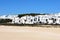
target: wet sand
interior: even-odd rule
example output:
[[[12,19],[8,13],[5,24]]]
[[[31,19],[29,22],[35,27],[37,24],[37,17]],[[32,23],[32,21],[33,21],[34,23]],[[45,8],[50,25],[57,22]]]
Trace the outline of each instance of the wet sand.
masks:
[[[49,28],[37,27],[31,27],[25,26],[27,27],[21,26],[23,27],[15,26],[5,26],[1,25],[0,28],[0,40],[60,40],[60,28]]]

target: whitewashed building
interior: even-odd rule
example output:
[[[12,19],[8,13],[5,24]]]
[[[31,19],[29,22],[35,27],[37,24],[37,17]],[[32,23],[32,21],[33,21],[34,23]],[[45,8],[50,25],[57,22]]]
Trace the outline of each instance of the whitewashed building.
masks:
[[[17,24],[60,24],[60,13],[58,14],[50,14],[46,15],[48,14],[44,15],[34,15],[36,16],[29,15],[21,16],[23,17],[19,18],[18,15],[9,15],[5,16],[7,15],[0,16],[0,19],[11,19],[12,21],[8,23]]]

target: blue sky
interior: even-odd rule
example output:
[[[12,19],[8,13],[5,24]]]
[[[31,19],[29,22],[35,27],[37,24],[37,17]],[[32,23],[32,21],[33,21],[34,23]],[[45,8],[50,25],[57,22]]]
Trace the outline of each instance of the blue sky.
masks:
[[[60,0],[0,0],[0,15],[4,15],[7,14],[5,15],[10,14],[14,14],[27,13],[55,13],[60,12]]]

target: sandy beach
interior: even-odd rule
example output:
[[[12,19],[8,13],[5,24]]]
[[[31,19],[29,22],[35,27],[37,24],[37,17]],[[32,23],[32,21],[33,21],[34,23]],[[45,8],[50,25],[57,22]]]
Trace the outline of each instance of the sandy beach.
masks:
[[[60,28],[51,28],[39,27],[31,27],[25,26],[27,27],[21,26],[22,27],[16,26],[7,26],[1,25],[0,28],[0,40],[60,40]]]

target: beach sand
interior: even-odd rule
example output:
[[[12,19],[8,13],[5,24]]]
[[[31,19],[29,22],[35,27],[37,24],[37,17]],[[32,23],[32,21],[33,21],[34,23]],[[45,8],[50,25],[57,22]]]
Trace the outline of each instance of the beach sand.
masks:
[[[22,26],[18,27],[20,26],[5,26],[1,25],[0,28],[0,40],[60,40],[60,28],[52,28],[40,27],[34,27]]]

